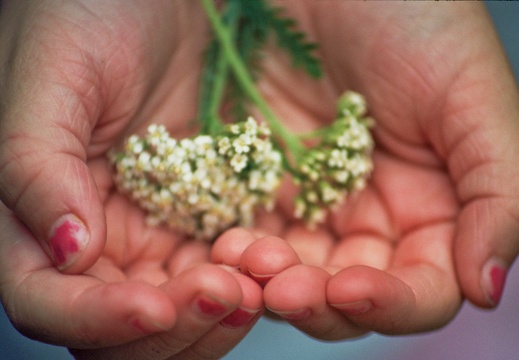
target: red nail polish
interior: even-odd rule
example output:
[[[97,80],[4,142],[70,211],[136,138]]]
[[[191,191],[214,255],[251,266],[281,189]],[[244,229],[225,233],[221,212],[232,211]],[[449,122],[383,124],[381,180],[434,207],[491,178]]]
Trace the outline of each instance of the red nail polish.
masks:
[[[57,220],[51,231],[48,244],[51,253],[58,268],[63,269],[71,265],[76,260],[80,253],[86,246],[89,240],[88,232],[82,222],[75,215],[66,215]]]
[[[491,258],[485,265],[483,268],[481,284],[483,289],[490,304],[490,305],[495,306],[499,304],[503,292],[507,274],[508,269],[505,262],[499,259],[495,258]]]
[[[200,297],[196,302],[197,305],[199,310],[204,314],[212,316],[220,316],[224,314],[228,309],[228,307],[222,303],[205,297]]]
[[[222,320],[221,323],[222,325],[233,328],[237,328],[245,325],[249,323],[255,316],[258,312],[258,310],[247,310],[242,308],[238,308]]]

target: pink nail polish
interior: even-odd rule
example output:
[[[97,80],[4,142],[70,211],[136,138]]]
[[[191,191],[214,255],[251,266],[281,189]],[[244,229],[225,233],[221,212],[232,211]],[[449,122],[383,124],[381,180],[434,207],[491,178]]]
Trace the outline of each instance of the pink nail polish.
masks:
[[[486,295],[488,301],[490,305],[495,306],[499,304],[503,292],[507,274],[508,268],[505,262],[497,258],[491,258],[487,262],[483,268],[482,274],[481,285]]]
[[[257,310],[249,310],[241,308],[238,308],[230,314],[221,321],[222,325],[233,328],[237,328],[245,325],[249,323],[255,316],[259,311]]]
[[[55,224],[51,230],[48,245],[57,267],[62,270],[71,265],[79,256],[81,252],[86,246],[89,240],[89,235],[83,223],[74,215],[64,215]]]
[[[228,309],[228,307],[222,303],[207,297],[199,297],[196,302],[198,309],[204,314],[211,316],[220,316],[224,314]]]

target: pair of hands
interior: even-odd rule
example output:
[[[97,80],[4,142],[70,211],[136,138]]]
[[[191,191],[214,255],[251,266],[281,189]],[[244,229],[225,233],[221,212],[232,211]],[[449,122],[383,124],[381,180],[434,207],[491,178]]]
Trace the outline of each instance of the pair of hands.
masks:
[[[195,242],[182,242],[169,231],[144,226],[144,214],[115,191],[105,153],[129,134],[143,131],[150,122],[163,123],[178,137],[190,134],[189,120],[194,118],[201,57],[209,29],[199,3],[191,1],[66,1],[24,2],[4,0],[0,13],[1,80],[0,99],[0,230],[0,298],[12,322],[24,335],[73,348],[77,358],[127,357],[148,358],[222,357],[244,337],[266,307],[309,334],[322,339],[350,338],[371,331],[399,334],[438,328],[454,317],[464,296],[480,307],[497,305],[508,269],[519,252],[518,168],[519,154],[519,104],[517,89],[492,26],[481,4],[371,3],[288,1],[281,3],[319,45],[327,77],[317,83],[294,70],[275,49],[266,58],[260,88],[275,112],[297,131],[310,130],[333,118],[335,98],[348,88],[366,95],[376,126],[375,170],[366,190],[350,199],[318,232],[310,232],[290,217],[292,190],[287,184],[275,213],[261,215],[254,230],[234,229],[222,235],[213,247]]]

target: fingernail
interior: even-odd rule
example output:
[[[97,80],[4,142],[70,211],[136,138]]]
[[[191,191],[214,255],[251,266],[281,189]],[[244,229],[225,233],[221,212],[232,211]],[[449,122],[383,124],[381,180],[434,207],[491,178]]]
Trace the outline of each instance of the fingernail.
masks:
[[[269,281],[275,276],[273,275],[260,275],[249,271],[249,276],[257,283],[263,288],[264,288]]]
[[[69,214],[61,217],[56,221],[55,225],[51,228],[48,245],[52,256],[57,267],[61,270],[65,269],[74,263],[87,245],[89,241],[89,235],[84,224],[75,215]]]
[[[369,300],[362,300],[360,301],[342,304],[333,304],[331,305],[341,311],[347,315],[360,315],[365,313],[369,311],[372,307],[372,302]]]
[[[134,318],[130,320],[130,322],[131,326],[141,332],[146,334],[150,334],[158,332],[165,331],[169,330],[169,329],[161,324],[154,322],[146,321],[139,318]]]
[[[211,298],[207,296],[201,296],[195,301],[197,309],[203,314],[216,317],[225,314],[228,310],[229,307],[221,301]]]
[[[484,292],[490,305],[495,306],[499,304],[503,292],[504,286],[506,279],[508,268],[506,264],[503,260],[493,257],[487,261],[483,268],[482,272],[481,285]]]
[[[260,310],[253,310],[242,308],[238,308],[222,320],[221,323],[223,325],[232,328],[238,328],[243,326],[247,324],[257,315]]]
[[[299,320],[303,320],[307,318],[311,315],[311,310],[309,309],[300,309],[302,310],[290,311],[280,311],[270,310],[285,319],[288,320],[295,320],[295,321]]]

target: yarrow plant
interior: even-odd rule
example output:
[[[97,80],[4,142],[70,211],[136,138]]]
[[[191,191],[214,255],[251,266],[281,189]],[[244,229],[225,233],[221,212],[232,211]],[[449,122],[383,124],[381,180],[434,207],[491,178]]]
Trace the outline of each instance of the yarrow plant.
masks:
[[[374,121],[367,116],[366,102],[360,94],[349,91],[338,99],[336,120],[330,125],[309,134],[298,136],[287,130],[270,109],[255,86],[258,73],[258,52],[266,42],[271,31],[276,34],[280,46],[288,50],[294,61],[294,66],[303,67],[311,76],[319,77],[321,73],[319,60],[313,54],[315,44],[306,42],[304,34],[294,30],[295,22],[282,16],[282,9],[268,7],[266,0],[227,0],[220,13],[212,0],[201,0],[213,28],[214,36],[207,48],[201,86],[198,114],[201,129],[199,135],[179,140],[172,138],[163,125],[152,124],[144,137],[133,135],[128,138],[123,151],[110,153],[110,157],[115,169],[115,182],[119,190],[127,194],[147,212],[149,224],[164,224],[191,237],[211,241],[220,233],[233,226],[249,226],[253,224],[254,214],[259,207],[274,208],[276,193],[284,173],[288,172],[301,191],[295,200],[295,216],[314,226],[325,220],[328,210],[337,207],[350,192],[363,188],[372,170],[371,153],[374,145],[369,129]],[[256,106],[265,121],[259,122],[246,116],[251,106]],[[231,107],[237,119],[229,124],[222,120],[223,109]],[[318,143],[310,149],[304,145],[308,138]]]
[[[373,168],[371,153],[374,144],[369,129],[373,124],[373,120],[365,115],[367,110],[364,98],[355,92],[347,92],[338,100],[338,116],[333,124],[321,131],[322,135],[320,143],[314,148],[307,150],[297,165],[297,169],[294,174],[294,178],[301,190],[295,201],[295,217],[304,218],[310,226],[323,222],[329,209],[339,206],[350,191],[362,189]]]
[[[178,141],[170,137],[163,125],[151,125],[144,139],[134,135],[128,139],[123,153],[114,153],[112,160],[115,164],[116,172],[115,180],[120,190],[130,194],[135,201],[149,213],[148,220],[150,224],[166,223],[175,229],[199,239],[210,240],[217,234],[233,225],[248,226],[252,224],[254,211],[259,205],[271,209],[274,205],[274,194],[280,183],[282,171],[282,160],[280,152],[275,149],[270,139],[270,130],[264,125],[259,125],[250,117],[247,121],[226,126],[219,136],[200,135]]]

